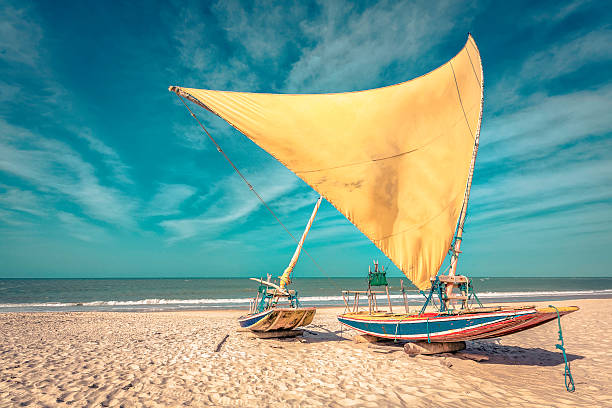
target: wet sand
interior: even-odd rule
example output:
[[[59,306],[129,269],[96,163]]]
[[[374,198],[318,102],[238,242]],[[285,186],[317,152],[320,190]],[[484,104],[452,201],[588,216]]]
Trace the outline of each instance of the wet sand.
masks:
[[[556,348],[557,321],[494,341],[468,342],[468,353],[487,355],[490,360],[481,362],[460,358],[461,354],[410,357],[400,349],[371,347],[351,341],[355,333],[341,328],[335,317],[342,309],[319,309],[313,323],[302,338],[281,340],[253,338],[249,333],[237,331],[236,319],[242,311],[122,313],[101,312],[65,313],[0,313],[0,406],[98,407],[165,406],[289,406],[374,407],[397,406],[417,407],[466,406],[475,407],[506,406],[595,407],[612,406],[612,360],[609,356],[612,343],[612,300],[591,300],[557,301],[554,305],[579,305],[581,310],[562,318],[564,340],[576,386],[576,393],[565,392],[563,355]],[[229,333],[219,352],[214,351]]]

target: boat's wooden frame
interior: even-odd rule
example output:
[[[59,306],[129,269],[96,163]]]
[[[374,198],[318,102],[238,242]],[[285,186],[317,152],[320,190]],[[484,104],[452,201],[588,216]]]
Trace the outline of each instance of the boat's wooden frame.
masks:
[[[316,307],[290,308],[277,308],[279,307],[266,310],[260,313],[250,314],[240,317],[238,321],[241,327],[250,329],[251,331],[264,332],[279,330],[291,330],[300,327],[309,325],[313,321],[316,311]]]
[[[557,318],[556,310],[552,307],[540,308],[533,306],[495,306],[483,307],[478,300],[467,277],[458,275],[453,276],[444,275],[432,278],[432,287],[426,297],[426,301],[418,313],[410,313],[403,282],[401,286],[406,313],[393,313],[388,286],[385,284],[385,291],[373,291],[370,286],[367,290],[342,291],[345,307],[345,311],[337,317],[340,323],[363,334],[389,339],[409,341],[450,342],[499,337],[525,330],[540,325]],[[386,294],[388,302],[388,311],[379,309],[376,299],[376,294]],[[368,294],[368,311],[361,311],[359,307],[359,294]],[[427,307],[436,295],[439,299],[439,310],[435,312],[427,312]],[[578,307],[558,307],[560,316],[576,311]],[[457,296],[448,290],[448,286],[460,288],[461,294]],[[476,299],[481,307],[470,307],[468,301]],[[455,309],[453,303],[460,299],[460,308]],[[350,294],[355,294],[351,304]]]
[[[465,311],[405,314],[356,312],[345,313],[337,317],[340,323],[363,334],[388,339],[410,341],[451,342],[499,337],[525,330],[558,318],[555,309],[550,307],[540,308],[531,306],[523,307],[500,306],[495,308],[476,308]],[[574,306],[558,308],[560,316],[579,310]]]

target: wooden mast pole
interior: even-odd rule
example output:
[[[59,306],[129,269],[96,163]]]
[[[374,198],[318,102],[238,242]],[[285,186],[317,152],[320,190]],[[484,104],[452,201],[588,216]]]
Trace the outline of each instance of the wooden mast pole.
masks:
[[[290,283],[290,276],[297,262],[305,240],[311,227],[313,222],[321,203],[323,197],[320,195],[314,207],[313,211],[300,240],[293,256],[288,266],[280,277],[280,288],[284,290],[286,286]]]
[[[452,251],[451,264],[449,269],[448,276],[455,276],[457,272],[458,255],[462,252],[460,251],[465,220],[470,192],[472,183],[475,164],[479,146],[479,140],[482,121],[484,98],[484,81],[482,65],[481,63],[481,81],[481,99],[479,120],[477,129],[474,138],[474,145],[473,152],[470,164],[470,168],[466,188],[464,198],[464,202],[462,208]],[[451,296],[454,286],[453,284],[448,284],[446,288],[446,295]]]

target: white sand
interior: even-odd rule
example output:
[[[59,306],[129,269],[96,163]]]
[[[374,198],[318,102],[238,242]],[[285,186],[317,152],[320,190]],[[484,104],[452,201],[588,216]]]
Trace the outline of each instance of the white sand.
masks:
[[[341,330],[335,316],[339,309],[319,309],[313,324],[302,340],[257,339],[238,331],[235,319],[242,311],[145,313],[46,313],[0,314],[0,406],[175,406],[347,406],[376,407],[395,406],[428,407],[440,406],[471,407],[510,406],[595,407],[612,406],[612,371],[609,354],[612,343],[612,300],[580,300],[555,303],[559,305],[577,304],[583,309],[562,319],[566,345],[576,386],[576,393],[565,392],[561,352],[555,349],[557,338],[556,321],[524,332],[502,338],[500,343],[468,343],[469,352],[487,354],[491,360],[479,363],[454,357],[410,357],[401,351],[387,353],[350,340],[354,333]],[[229,337],[219,353],[214,352],[218,343],[229,332]]]

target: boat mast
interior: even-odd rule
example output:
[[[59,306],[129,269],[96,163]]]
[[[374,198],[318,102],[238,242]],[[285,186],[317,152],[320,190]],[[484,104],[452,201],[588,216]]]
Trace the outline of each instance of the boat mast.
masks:
[[[479,146],[479,140],[483,113],[484,93],[484,80],[482,66],[481,67],[481,98],[480,113],[478,125],[474,139],[474,145],[464,198],[456,233],[453,244],[451,246],[451,264],[449,269],[448,276],[455,276],[457,272],[458,257],[461,252],[460,250],[465,220],[467,212],[468,203],[472,182],[475,164]],[[448,285],[446,291],[449,296],[452,292],[454,285]]]
[[[280,277],[280,286],[281,290],[284,290],[286,285],[290,284],[290,276],[297,262],[304,242],[313,222],[322,200],[322,196],[319,196],[314,208],[311,216],[307,224],[302,236],[300,240],[293,256],[288,266]]]

